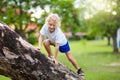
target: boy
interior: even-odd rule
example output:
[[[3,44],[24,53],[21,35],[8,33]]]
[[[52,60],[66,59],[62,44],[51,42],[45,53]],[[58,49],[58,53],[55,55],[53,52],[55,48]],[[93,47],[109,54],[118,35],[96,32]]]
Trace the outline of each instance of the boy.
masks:
[[[44,40],[44,41],[43,43],[45,48],[47,52],[49,57],[50,57],[55,64],[59,64],[58,63],[56,59],[58,54],[58,51],[62,52],[60,53],[65,53],[65,54],[67,58],[73,65],[77,70],[77,73],[80,75],[84,75],[83,71],[82,70],[78,65],[76,61],[71,54],[69,44],[63,32],[61,31],[60,26],[60,19],[58,15],[56,14],[50,14],[46,19],[45,23],[40,31],[39,40],[39,49],[41,49],[43,37],[45,36],[49,39]],[[54,56],[51,50],[50,45],[53,45],[55,48]]]

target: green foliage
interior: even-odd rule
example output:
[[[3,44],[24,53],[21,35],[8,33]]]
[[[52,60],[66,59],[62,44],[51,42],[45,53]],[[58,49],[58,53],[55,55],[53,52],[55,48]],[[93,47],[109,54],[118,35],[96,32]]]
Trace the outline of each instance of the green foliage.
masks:
[[[38,43],[38,38],[34,33],[30,33],[32,34],[29,34],[28,38],[29,36],[29,42],[34,45],[37,41]]]
[[[112,10],[111,12],[108,12],[103,10],[99,11],[96,15],[95,14],[93,18],[89,19],[88,23],[91,24],[89,30],[90,28],[90,33],[92,29],[92,33],[94,33],[98,34],[102,36],[109,36],[116,35],[117,29],[119,28],[120,22],[119,24],[120,19],[119,16],[120,18],[119,14],[119,10],[118,10],[120,6],[117,2],[114,2],[118,5],[116,6],[112,6],[111,4]],[[112,13],[114,12],[112,11],[116,12],[117,14],[116,15]],[[112,4],[112,0],[110,3]]]
[[[79,16],[78,18],[79,14],[79,13],[77,9],[75,8],[74,7],[73,2],[74,4],[74,0],[61,0],[55,1],[53,0],[50,5],[51,9],[51,11],[59,14],[62,20],[61,22],[63,23],[61,25],[63,30],[66,31],[72,31],[73,33],[77,30],[80,25]]]
[[[102,11],[99,11],[96,15],[95,14],[93,18],[89,19],[88,23],[89,21],[89,24],[91,24],[89,28],[89,31],[87,31],[91,34],[93,35],[91,36],[95,35],[93,36],[98,35],[104,37],[104,36],[108,37],[112,37],[113,41],[113,45],[114,43],[113,47],[114,51],[113,49],[114,52],[118,52],[117,43],[116,44],[117,31],[119,27],[120,23],[119,24],[120,19],[117,18],[120,17],[117,13],[115,14],[112,13],[115,12],[113,13],[118,12],[113,10],[110,12],[109,12],[101,10]]]
[[[1,6],[0,7],[0,12],[1,16],[0,17],[0,21],[2,21],[8,24],[8,25],[13,24],[14,24],[15,28],[15,31],[21,35],[21,36],[29,39],[30,38],[25,35],[29,35],[31,34],[27,34],[27,27],[29,23],[34,22],[41,28],[44,23],[45,17],[51,12],[58,13],[61,18],[62,26],[63,31],[71,31],[73,32],[80,31],[78,30],[80,26],[79,17],[78,17],[79,15],[78,10],[75,8],[74,7],[73,2],[74,4],[74,0],[50,0],[52,1],[48,0],[33,0],[35,1],[29,0],[11,0],[7,1],[9,0],[3,0],[5,1],[0,1]],[[40,18],[31,17],[32,14],[36,12],[33,12],[35,11],[29,12],[29,10],[33,10],[34,8],[34,10],[38,7],[44,10],[44,12],[41,16]],[[50,12],[47,12],[45,8],[47,6],[51,7],[50,8]],[[33,18],[34,20],[34,21],[32,20]]]

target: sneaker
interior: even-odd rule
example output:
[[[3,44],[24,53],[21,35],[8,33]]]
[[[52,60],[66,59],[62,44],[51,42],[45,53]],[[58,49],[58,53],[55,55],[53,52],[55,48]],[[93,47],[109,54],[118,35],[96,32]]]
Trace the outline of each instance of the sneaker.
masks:
[[[81,68],[77,70],[77,74],[81,76],[84,76],[84,73]]]

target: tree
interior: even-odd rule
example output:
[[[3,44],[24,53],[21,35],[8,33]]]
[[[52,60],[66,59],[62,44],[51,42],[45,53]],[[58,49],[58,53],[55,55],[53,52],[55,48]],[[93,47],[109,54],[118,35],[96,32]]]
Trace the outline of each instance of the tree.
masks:
[[[98,12],[91,18],[90,18],[88,23],[90,27],[89,30],[91,33],[92,35],[93,33],[95,37],[96,34],[102,36],[107,36],[108,38],[109,41],[109,37],[112,37],[113,43],[113,51],[114,53],[118,53],[117,43],[116,39],[117,35],[117,31],[119,27],[120,23],[119,24],[120,18],[119,19],[120,16],[119,15],[120,11],[119,13],[120,9],[119,11],[120,4],[119,6],[120,1],[118,0],[117,2],[113,1],[114,2],[111,1],[109,5],[110,6],[111,6],[111,11],[103,10],[102,10]],[[111,5],[113,2],[115,5]]]
[[[23,0],[25,1],[17,0],[8,0],[10,1],[6,0],[1,0],[0,5],[1,5],[0,10],[1,8],[1,15],[2,15],[0,19],[4,22],[5,22],[10,25],[10,24],[14,24],[15,26],[15,31],[21,35],[21,36],[25,38],[25,34],[24,36],[25,33],[25,30],[27,26],[28,22],[30,22],[30,13],[28,13],[29,8],[30,6],[29,1]],[[23,26],[24,24],[24,28]]]
[[[32,17],[30,16],[32,15],[34,11],[30,11],[30,10],[35,8],[39,6],[42,8],[43,8],[45,4],[48,4],[46,3],[50,1],[38,0],[33,0],[35,1],[29,0],[1,0],[0,3],[1,7],[0,5],[0,15],[1,13],[0,19],[1,21],[7,23],[9,25],[13,24],[14,26],[15,31],[19,34],[24,38],[27,40],[28,37],[26,36],[27,32],[27,28],[29,24],[29,23],[33,22],[37,24],[38,19],[34,17],[34,21],[31,20]]]
[[[34,20],[30,20],[33,19],[35,20],[33,21],[37,24],[38,28],[42,28],[41,27],[44,23],[45,17],[46,17],[48,13],[52,12],[55,12],[59,14],[61,18],[62,26],[61,28],[65,31],[70,31],[75,32],[80,27],[80,23],[78,17],[79,13],[78,15],[78,10],[74,8],[74,4],[73,6],[74,0],[50,0],[52,1],[48,0],[33,0],[35,1],[29,0],[1,0],[0,3],[1,7],[0,5],[0,14],[1,12],[0,20],[8,24],[8,25],[10,24],[14,24],[15,26],[15,31],[21,35],[21,36],[27,38],[25,39],[29,40],[29,36],[33,33],[35,32],[35,31],[28,34],[27,30],[26,30],[29,23],[32,23],[30,22]],[[40,18],[32,17],[31,15],[36,12],[34,11],[36,8],[37,7],[38,7],[43,10],[44,10],[44,11]],[[46,10],[46,6],[49,6],[50,10],[50,12],[49,12]],[[31,12],[28,11],[32,10],[31,11]],[[28,36],[26,36],[27,34]]]
[[[46,2],[49,3],[45,5],[49,6],[50,10],[50,12],[57,13],[58,13],[61,18],[61,22],[62,22],[61,26],[64,31],[70,31],[75,32],[80,25],[80,22],[78,18],[79,14],[78,13],[79,11],[75,8],[73,2],[74,4],[74,0],[59,0],[55,1],[57,0],[53,0],[50,2]]]
[[[10,77],[13,80],[84,80],[79,76],[63,65],[59,63],[58,65],[55,65],[53,62],[40,52],[33,46],[27,42],[20,36],[14,31],[11,29],[5,24],[0,22],[0,74],[3,75]]]

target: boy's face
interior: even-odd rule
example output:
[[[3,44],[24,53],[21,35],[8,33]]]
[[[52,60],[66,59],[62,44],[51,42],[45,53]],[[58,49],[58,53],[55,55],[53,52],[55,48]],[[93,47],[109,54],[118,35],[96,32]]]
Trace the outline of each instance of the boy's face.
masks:
[[[48,28],[50,32],[51,33],[55,31],[56,25],[54,21],[50,20],[48,23]]]

